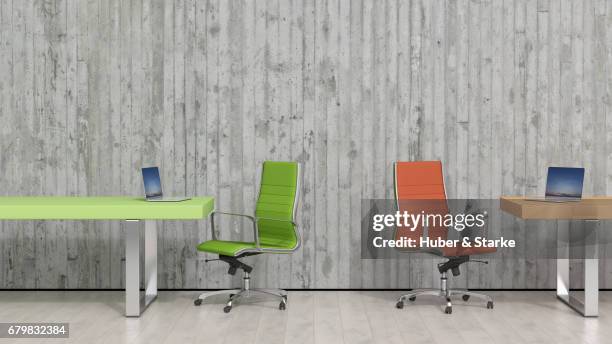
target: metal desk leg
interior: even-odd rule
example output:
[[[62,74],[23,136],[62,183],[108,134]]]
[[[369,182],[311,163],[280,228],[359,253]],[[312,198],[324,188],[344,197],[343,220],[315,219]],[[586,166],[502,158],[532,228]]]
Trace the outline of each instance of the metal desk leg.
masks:
[[[567,302],[567,298],[569,298],[569,292],[570,288],[569,283],[569,259],[570,255],[569,234],[569,221],[557,221],[557,257],[556,261],[557,269],[557,297]]]
[[[598,270],[599,263],[598,240],[598,236],[600,221],[587,221],[587,227],[584,234],[585,255],[584,258],[584,286],[585,290],[584,303],[584,316],[598,316],[599,284]]]
[[[569,273],[570,251],[570,243],[571,237],[569,231],[569,221],[558,221],[557,274],[557,297],[562,301],[582,315],[586,317],[597,317],[598,315],[598,253],[598,230],[600,222],[595,220],[587,220],[583,235],[584,241],[584,255],[583,259],[584,267],[584,303],[570,294],[570,277]]]
[[[157,239],[156,220],[146,220],[145,223],[145,296],[145,308],[157,297]]]
[[[134,223],[134,226],[128,226],[125,231],[126,237],[126,241],[125,246],[126,252],[126,290],[125,294],[126,316],[131,317],[138,317],[157,296],[157,243],[156,220],[146,220],[144,228],[144,250],[145,294],[143,299],[140,295],[140,239],[142,228],[138,220],[128,220],[129,223]]]
[[[126,316],[140,316],[140,222],[136,220],[134,221],[127,221],[130,225],[126,226],[125,233],[126,238],[125,243],[125,254],[126,258],[125,277],[125,282],[126,286],[125,297]]]

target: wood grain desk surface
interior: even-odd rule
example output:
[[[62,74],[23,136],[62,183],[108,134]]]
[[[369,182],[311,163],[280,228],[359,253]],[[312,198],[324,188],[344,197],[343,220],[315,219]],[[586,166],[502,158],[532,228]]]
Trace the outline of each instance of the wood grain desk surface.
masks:
[[[587,220],[591,219],[596,220],[612,219],[612,197],[601,196],[585,197],[581,201],[560,203],[535,201],[530,201],[526,199],[530,197],[518,196],[502,196],[500,199],[500,207],[503,211],[523,219],[554,219],[577,220]]]

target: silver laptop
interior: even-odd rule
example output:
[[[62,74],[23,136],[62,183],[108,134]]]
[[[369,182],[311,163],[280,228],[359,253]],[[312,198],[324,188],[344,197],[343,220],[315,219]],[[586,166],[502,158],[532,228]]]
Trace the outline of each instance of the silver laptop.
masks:
[[[142,175],[146,201],[157,202],[178,202],[188,200],[191,198],[181,197],[164,197],[163,194],[161,184],[161,180],[158,167],[148,167],[146,168],[142,168]]]
[[[580,201],[582,197],[583,184],[584,178],[584,168],[556,167],[549,167],[547,175],[546,193],[544,198],[529,198],[526,200],[533,201],[556,202],[571,202]]]

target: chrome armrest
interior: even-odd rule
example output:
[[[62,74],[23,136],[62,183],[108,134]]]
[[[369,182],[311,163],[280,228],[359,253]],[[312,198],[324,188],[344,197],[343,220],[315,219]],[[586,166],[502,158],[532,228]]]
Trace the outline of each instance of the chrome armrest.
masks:
[[[291,223],[292,225],[297,227],[297,225],[294,221],[290,220],[277,219],[273,218],[257,217],[256,216],[255,220],[264,220],[275,221],[287,223]]]
[[[255,219],[256,221],[254,222],[258,222],[260,220],[275,221],[285,223],[289,223],[294,226],[294,233],[297,241],[296,245],[293,250],[297,249],[301,244],[301,237],[298,230],[298,224],[292,220],[287,220],[274,218],[256,217]]]
[[[241,217],[249,219],[252,223],[253,227],[254,242],[256,246],[256,249],[260,249],[258,230],[257,225],[257,221],[255,217],[250,215],[235,213],[224,212],[218,211],[213,211],[211,214],[211,222],[212,236],[213,240],[217,240],[217,237],[215,227],[215,223],[214,219],[216,214],[230,216]]]

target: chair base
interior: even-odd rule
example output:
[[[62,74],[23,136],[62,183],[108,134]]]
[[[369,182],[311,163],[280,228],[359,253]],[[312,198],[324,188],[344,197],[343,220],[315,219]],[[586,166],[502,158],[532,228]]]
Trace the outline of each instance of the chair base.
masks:
[[[241,299],[247,298],[254,294],[267,295],[280,298],[279,310],[285,310],[287,302],[287,291],[280,289],[260,289],[258,288],[250,289],[250,275],[248,272],[244,272],[243,285],[241,289],[235,289],[221,290],[203,293],[194,301],[194,306],[200,306],[205,299],[217,295],[229,295],[229,298],[223,310],[225,313],[229,313],[233,307],[234,303]]]
[[[444,313],[448,314],[452,314],[452,305],[451,298],[457,296],[461,295],[464,301],[468,301],[470,297],[481,299],[487,302],[487,309],[493,309],[493,300],[489,295],[469,291],[465,289],[451,289],[447,288],[447,277],[445,272],[441,274],[441,283],[439,289],[418,289],[404,295],[400,296],[396,305],[396,308],[400,309],[404,307],[406,300],[415,301],[417,296],[432,296],[444,298],[446,302]]]

